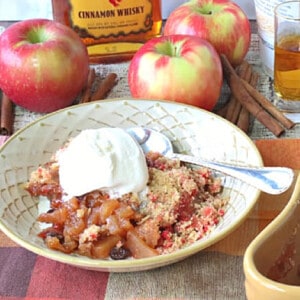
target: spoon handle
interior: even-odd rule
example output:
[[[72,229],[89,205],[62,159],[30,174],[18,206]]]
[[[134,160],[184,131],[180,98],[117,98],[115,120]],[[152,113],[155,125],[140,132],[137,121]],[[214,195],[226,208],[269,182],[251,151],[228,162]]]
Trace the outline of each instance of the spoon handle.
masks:
[[[292,169],[283,167],[249,167],[239,166],[222,163],[211,161],[207,161],[200,158],[182,154],[177,154],[173,153],[172,157],[180,160],[181,161],[198,165],[209,168],[239,179],[251,185],[260,190],[270,194],[278,194],[282,193],[288,189],[291,185],[294,177],[294,173]]]

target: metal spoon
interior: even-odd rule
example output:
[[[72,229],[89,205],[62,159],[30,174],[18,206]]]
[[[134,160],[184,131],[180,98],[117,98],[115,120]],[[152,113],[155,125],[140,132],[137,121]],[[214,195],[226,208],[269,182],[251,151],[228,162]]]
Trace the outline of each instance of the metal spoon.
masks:
[[[148,128],[136,127],[125,129],[140,145],[145,153],[151,151],[158,152],[170,158],[182,160],[181,161],[203,166],[223,173],[231,176],[249,184],[260,190],[270,194],[279,194],[284,192],[291,186],[294,176],[293,170],[285,167],[248,167],[233,165],[225,163],[205,160],[198,157],[174,153],[171,141],[166,136],[159,132]]]

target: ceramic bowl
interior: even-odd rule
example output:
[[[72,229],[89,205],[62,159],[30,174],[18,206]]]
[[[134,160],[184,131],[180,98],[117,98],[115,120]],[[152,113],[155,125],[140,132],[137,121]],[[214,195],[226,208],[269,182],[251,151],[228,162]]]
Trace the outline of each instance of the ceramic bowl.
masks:
[[[255,204],[260,193],[256,188],[244,183],[237,179],[222,175],[224,187],[223,195],[230,197],[227,211],[223,219],[209,235],[190,246],[173,253],[145,259],[131,259],[119,261],[92,259],[76,255],[68,255],[47,249],[41,239],[36,236],[41,229],[41,225],[36,221],[38,214],[38,199],[33,198],[22,188],[22,184],[28,180],[30,173],[42,163],[48,161],[52,154],[71,137],[77,135],[82,129],[105,127],[118,127],[125,128],[135,126],[145,126],[162,132],[170,138],[177,151],[234,164],[249,166],[262,166],[262,159],[256,147],[249,137],[235,126],[214,114],[195,107],[172,102],[144,100],[122,99],[112,99],[74,106],[45,116],[32,123],[12,136],[0,150],[0,229],[15,242],[33,252],[48,258],[82,268],[102,271],[123,272],[145,270],[167,265],[183,259],[219,241],[239,226],[245,219]]]
[[[255,300],[259,299],[270,300],[293,300],[300,299],[300,175],[298,175],[295,185],[295,188],[288,203],[279,215],[253,240],[245,252],[244,261],[244,270],[246,278],[245,285],[248,300]]]

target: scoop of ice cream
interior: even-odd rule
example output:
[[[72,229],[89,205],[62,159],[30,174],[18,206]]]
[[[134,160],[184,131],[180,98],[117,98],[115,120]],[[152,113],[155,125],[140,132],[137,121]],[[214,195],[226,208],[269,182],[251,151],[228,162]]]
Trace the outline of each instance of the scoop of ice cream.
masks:
[[[98,129],[92,129],[84,130],[69,142],[71,143],[58,154],[59,172],[60,183],[65,193],[70,197],[75,196],[79,196],[94,190],[100,189],[106,192],[112,197],[118,197],[130,192],[141,192],[145,187],[148,180],[148,169],[146,163],[145,157],[141,148],[135,140],[124,130],[120,128],[102,128]]]

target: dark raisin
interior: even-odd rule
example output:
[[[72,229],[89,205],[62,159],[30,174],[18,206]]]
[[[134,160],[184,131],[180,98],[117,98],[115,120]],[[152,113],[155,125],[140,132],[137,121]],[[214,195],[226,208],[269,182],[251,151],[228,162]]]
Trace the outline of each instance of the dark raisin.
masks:
[[[54,231],[51,231],[47,233],[46,236],[47,237],[55,237],[59,240],[60,244],[63,244],[64,242],[64,237],[63,235],[58,233]]]
[[[122,247],[113,247],[110,252],[110,257],[115,260],[119,260],[124,259],[130,256],[131,256],[131,255],[130,251],[126,248]]]

